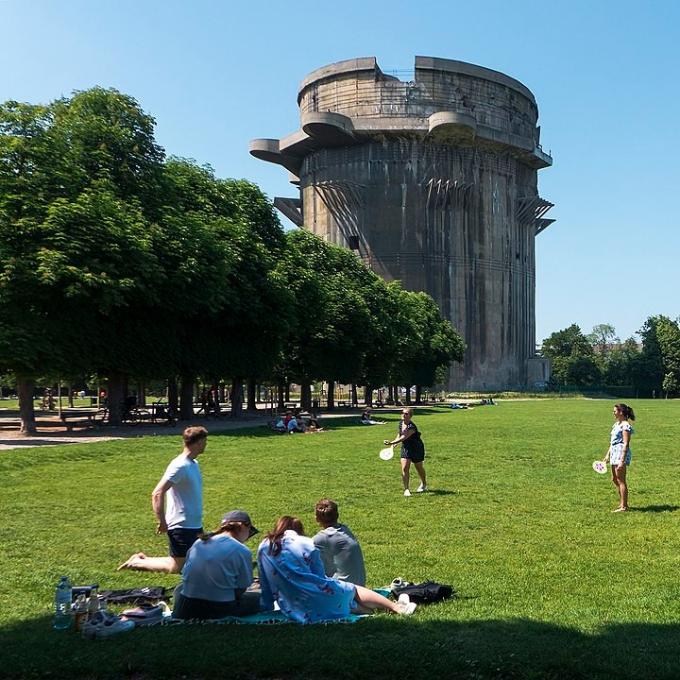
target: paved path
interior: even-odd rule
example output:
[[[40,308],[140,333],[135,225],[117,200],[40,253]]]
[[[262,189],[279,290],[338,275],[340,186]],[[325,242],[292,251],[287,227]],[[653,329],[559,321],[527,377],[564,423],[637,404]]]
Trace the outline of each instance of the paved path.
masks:
[[[77,444],[116,440],[148,436],[171,435],[180,435],[189,422],[183,422],[172,426],[143,424],[132,426],[109,427],[105,426],[69,432],[65,429],[56,432],[51,428],[50,433],[27,436],[22,435],[16,430],[0,431],[0,450],[23,448],[41,446],[54,446],[68,444]],[[217,432],[261,426],[266,424],[271,419],[267,416],[258,414],[254,416],[245,416],[237,421],[227,418],[216,420],[209,420],[197,419],[195,424],[203,425],[211,432]]]

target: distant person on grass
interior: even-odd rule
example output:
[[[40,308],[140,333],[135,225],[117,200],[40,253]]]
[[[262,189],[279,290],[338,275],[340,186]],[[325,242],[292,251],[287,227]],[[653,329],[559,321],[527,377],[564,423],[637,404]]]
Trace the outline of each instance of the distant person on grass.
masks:
[[[613,414],[615,421],[610,434],[610,446],[604,459],[605,463],[609,462],[611,466],[612,481],[618,492],[620,503],[612,512],[623,512],[628,510],[628,488],[626,479],[627,467],[631,464],[632,453],[630,446],[630,440],[634,432],[633,428],[630,422],[636,419],[632,408],[624,403],[614,405]]]
[[[184,448],[181,454],[171,461],[162,477],[152,492],[152,507],[158,523],[156,533],[168,533],[169,557],[149,557],[140,552],[134,554],[117,568],[156,572],[179,573],[184,565],[188,550],[202,532],[202,479],[200,469],[196,459],[206,449],[208,432],[203,426],[193,426],[185,429],[183,433]]]
[[[403,408],[402,413],[402,419],[399,425],[398,437],[393,440],[384,440],[384,445],[391,446],[401,443],[401,461],[402,479],[404,490],[403,495],[407,497],[412,496],[409,489],[410,477],[410,464],[414,464],[420,478],[421,482],[416,491],[419,493],[427,491],[426,473],[423,462],[425,457],[425,450],[420,433],[412,419],[412,408]]]
[[[258,570],[261,586],[263,610],[271,610],[276,602],[286,617],[303,624],[345,618],[351,613],[369,613],[379,610],[408,615],[414,612],[416,605],[405,598],[396,603],[362,586],[329,578],[325,575],[320,553],[310,538],[305,537],[302,522],[297,518],[283,515],[259,546],[257,556]]]
[[[367,407],[362,414],[360,422],[365,425],[375,425],[386,424],[386,421],[378,421],[373,419],[372,416],[371,409]]]
[[[208,534],[201,534],[189,550],[182,571],[182,583],[175,588],[173,618],[186,619],[217,619],[229,616],[246,616],[258,612],[260,608],[260,592],[246,591],[253,581],[252,554],[244,543],[258,532],[247,513],[241,510],[235,510],[224,514],[219,528]]]
[[[322,528],[312,539],[314,544],[320,553],[326,576],[358,585],[364,586],[366,582],[366,575],[363,555],[359,543],[349,528],[345,525],[338,522],[338,508],[337,503],[330,499],[321,499],[315,505],[315,517],[317,522]]]

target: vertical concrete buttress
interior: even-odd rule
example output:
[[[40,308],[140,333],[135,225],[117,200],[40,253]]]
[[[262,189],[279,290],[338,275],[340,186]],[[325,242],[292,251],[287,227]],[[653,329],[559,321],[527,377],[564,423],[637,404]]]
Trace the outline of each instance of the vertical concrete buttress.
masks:
[[[251,155],[286,167],[300,190],[300,199],[277,198],[275,203],[292,221],[331,242],[351,249],[386,280],[400,279],[406,289],[428,291],[464,338],[467,348],[464,363],[451,366],[449,388],[478,390],[526,388],[535,346],[535,236],[553,221],[543,217],[552,204],[538,196],[536,171],[553,163],[540,147],[537,106],[533,95],[523,84],[501,73],[462,62],[416,56],[414,81],[405,82],[381,72],[374,58],[351,59],[318,69],[302,80],[298,96],[302,129],[283,139],[256,139],[250,143]]]

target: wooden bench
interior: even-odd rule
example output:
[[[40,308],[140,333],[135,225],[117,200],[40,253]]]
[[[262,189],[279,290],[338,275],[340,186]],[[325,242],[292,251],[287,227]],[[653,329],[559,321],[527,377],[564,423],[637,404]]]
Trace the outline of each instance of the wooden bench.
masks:
[[[104,409],[94,410],[71,409],[62,411],[60,419],[62,423],[56,423],[66,427],[70,433],[74,427],[79,426],[92,427],[100,423],[104,422],[108,415],[108,410]],[[55,422],[53,421],[46,421],[40,425],[47,425],[48,422]]]

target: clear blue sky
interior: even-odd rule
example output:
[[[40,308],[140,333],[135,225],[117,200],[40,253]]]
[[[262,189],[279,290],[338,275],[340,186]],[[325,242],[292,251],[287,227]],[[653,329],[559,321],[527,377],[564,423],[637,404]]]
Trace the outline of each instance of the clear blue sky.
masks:
[[[339,3],[145,0],[0,0],[0,99],[42,102],[95,85],[114,87],[135,97],[157,120],[157,138],[169,154],[190,157],[213,166],[220,177],[245,177],[258,183],[269,196],[293,194],[283,169],[252,159],[246,151],[250,138],[279,137],[298,129],[297,84],[310,70],[334,61],[360,56],[376,56],[383,70],[412,68],[415,54],[463,60],[502,71],[528,85],[538,100],[543,147],[552,152],[555,166],[539,173],[540,194],[557,205],[549,214],[558,221],[537,238],[537,340],[574,322],[587,332],[597,323],[612,323],[622,338],[633,334],[650,314],[680,315],[679,289],[680,229],[677,198],[680,193],[680,3],[670,0],[651,2],[576,0],[566,2],[487,0],[483,3],[346,0]]]

